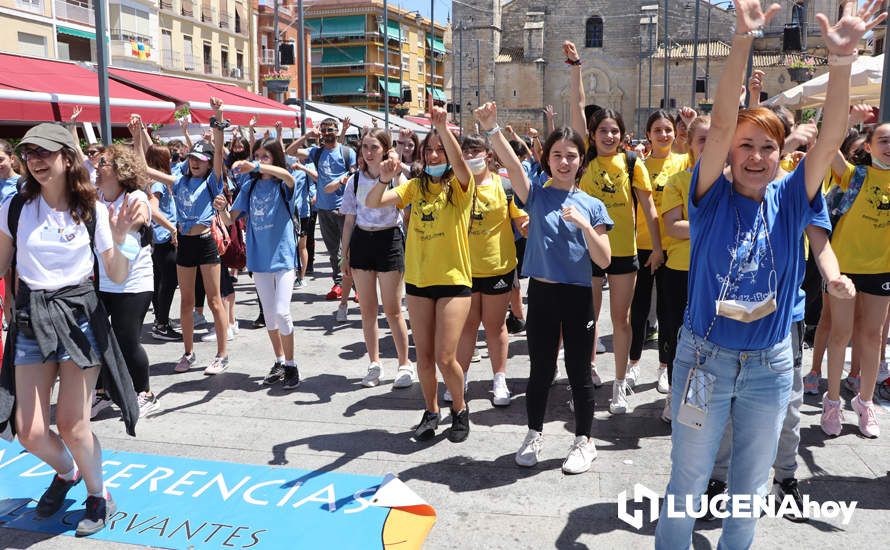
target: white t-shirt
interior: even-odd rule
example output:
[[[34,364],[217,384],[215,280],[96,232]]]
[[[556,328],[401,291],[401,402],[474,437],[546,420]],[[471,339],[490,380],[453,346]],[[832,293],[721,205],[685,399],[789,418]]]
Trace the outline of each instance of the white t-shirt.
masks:
[[[100,283],[99,291],[114,293],[136,293],[153,291],[153,266],[151,245],[141,248],[135,259],[130,262],[130,268],[126,280],[121,284],[115,283],[109,279],[101,261],[99,265]],[[129,194],[131,205],[141,202],[147,206],[149,214],[151,212],[149,200],[146,194],[139,189]],[[125,193],[121,193],[113,203],[113,209],[116,214],[122,205]],[[100,202],[105,205],[106,210],[112,203],[105,200],[100,190],[99,193]],[[139,242],[140,236],[136,230],[129,233]]]
[[[19,220],[16,257],[18,276],[33,290],[54,290],[82,283],[93,275],[94,256],[89,250],[90,242],[87,227],[81,223],[75,224],[69,212],[53,211],[41,196],[24,204]],[[96,207],[95,251],[99,255],[112,248],[113,244],[107,209],[97,200]],[[6,201],[0,208],[0,231],[11,237],[8,222],[9,207],[12,201]]]

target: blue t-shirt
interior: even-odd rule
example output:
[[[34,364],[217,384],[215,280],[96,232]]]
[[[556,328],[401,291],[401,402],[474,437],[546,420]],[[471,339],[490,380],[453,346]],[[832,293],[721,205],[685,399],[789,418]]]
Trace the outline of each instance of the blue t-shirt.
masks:
[[[299,218],[308,218],[310,214],[309,182],[311,178],[302,170],[295,170],[291,172],[295,180],[294,189],[294,210],[297,214]]]
[[[290,204],[293,200],[293,191],[278,179],[256,179],[246,184],[234,202],[232,209],[247,217],[246,242],[247,270],[252,272],[269,273],[292,269],[296,266],[296,244]],[[287,204],[282,199],[281,188],[284,188]]]
[[[217,175],[211,170],[205,179],[182,175],[174,184],[173,189],[179,232],[185,234],[195,225],[210,226],[214,213],[212,202],[213,198],[222,192],[222,184]]]
[[[318,174],[318,198],[316,206],[318,210],[335,210],[340,207],[344,190],[342,186],[333,193],[324,192],[324,187],[332,181],[338,179],[348,172],[349,168],[355,166],[355,153],[349,146],[339,144],[332,149],[322,147],[318,163],[316,167]],[[319,147],[315,146],[309,149],[308,160],[312,162]]]
[[[582,231],[573,224],[562,219],[562,209],[571,206],[584,213],[592,226],[605,225],[611,230],[613,223],[603,203],[598,199],[578,190],[570,191],[561,190],[551,186],[545,187],[533,182],[525,204],[525,210],[529,215],[528,238],[525,251],[522,275],[545,279],[553,282],[591,287],[592,269],[591,260]]]
[[[163,182],[154,181],[151,186],[151,193],[158,197],[158,207],[160,211],[171,223],[176,224],[177,220],[177,215],[175,202],[172,194],[167,186]],[[171,238],[170,231],[152,220],[153,234],[153,242],[157,244],[169,242]]]
[[[18,192],[18,182],[21,176],[16,176],[0,180],[0,205]]]
[[[826,207],[821,193],[810,202],[807,198],[804,169],[805,163],[801,162],[791,174],[768,184],[763,201],[763,215],[769,235],[767,240],[760,214],[761,204],[732,191],[732,184],[722,174],[697,205],[694,200],[699,166],[695,168],[690,186],[689,205],[691,251],[685,326],[699,336],[706,336],[710,324],[714,323],[708,338],[711,342],[735,350],[762,350],[781,342],[789,333],[793,311],[804,272],[802,233]],[[724,317],[716,317],[716,302],[729,271],[731,258],[735,258],[726,299],[760,301],[769,297],[771,269],[776,271],[776,311],[755,322],[745,323]]]
[[[184,175],[187,170],[189,165],[187,159],[177,162],[171,162],[171,174],[175,176]]]

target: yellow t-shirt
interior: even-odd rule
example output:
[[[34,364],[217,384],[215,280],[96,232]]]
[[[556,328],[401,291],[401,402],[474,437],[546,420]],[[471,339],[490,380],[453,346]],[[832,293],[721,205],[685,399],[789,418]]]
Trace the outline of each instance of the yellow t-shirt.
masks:
[[[688,220],[688,203],[692,172],[685,170],[670,176],[664,190],[659,215],[663,225],[663,214],[679,206],[682,210],[682,219]],[[664,235],[664,248],[668,254],[666,264],[668,268],[680,271],[688,271],[690,262],[690,239],[678,239]]]
[[[423,193],[420,178],[414,178],[393,189],[400,197],[399,208],[412,206],[406,246],[405,265],[405,282],[418,287],[425,287],[437,285],[456,285],[471,286],[471,272],[468,239],[468,224],[474,184],[471,178],[467,192],[462,189],[457,179],[453,178],[445,184],[429,182],[429,193]],[[449,187],[453,190],[450,203],[446,195]]]
[[[840,220],[834,230],[831,242],[842,272],[854,274],[873,274],[890,273],[890,171],[868,167],[866,176],[858,195],[849,210]],[[834,181],[844,190],[848,189],[856,168],[848,162],[846,171]]]
[[[580,181],[580,189],[603,202],[614,224],[613,229],[608,233],[613,257],[636,256],[636,244],[633,204],[625,154],[618,154],[607,157],[596,157],[589,164]],[[635,162],[633,187],[652,192],[648,171],[642,160]]]
[[[652,194],[656,209],[659,214],[658,218],[660,233],[663,242],[664,236],[664,224],[660,216],[662,196],[665,186],[670,176],[686,169],[688,162],[688,156],[684,154],[669,153],[668,157],[660,158],[649,157],[644,163],[649,173],[652,190]],[[641,205],[638,202],[636,215],[637,225],[637,248],[643,250],[652,250],[653,244]]]
[[[469,238],[470,258],[473,277],[492,277],[508,273],[516,267],[517,260],[511,220],[515,218],[524,217],[525,213],[518,209],[512,200],[508,201],[499,175],[493,174],[485,184],[480,183],[475,186],[475,193],[472,197],[469,226]]]

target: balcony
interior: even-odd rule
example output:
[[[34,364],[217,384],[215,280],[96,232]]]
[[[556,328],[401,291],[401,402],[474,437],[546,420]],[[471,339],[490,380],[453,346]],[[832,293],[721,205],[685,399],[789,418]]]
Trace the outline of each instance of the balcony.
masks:
[[[179,50],[164,49],[160,49],[159,59],[161,67],[168,70],[183,71],[196,71],[197,64],[194,55],[183,55]]]
[[[228,13],[221,13],[219,16],[218,24],[221,29],[229,30],[230,18]]]
[[[74,22],[90,26],[95,26],[94,14],[92,1],[68,0],[55,0],[55,6],[56,18]]]
[[[171,10],[173,9],[173,5],[172,0],[159,0],[159,8],[162,10]]]
[[[348,74],[370,74],[382,76],[384,72],[384,63],[335,63],[319,64],[313,63],[312,66],[313,75],[320,76],[328,76]],[[395,64],[389,65],[389,76],[392,78],[398,78],[400,73],[400,67]]]
[[[200,16],[200,21],[212,24],[216,18],[216,9],[213,7],[205,5],[202,5]]]
[[[260,57],[260,63],[263,65],[274,65],[274,50],[266,50],[261,52]]]

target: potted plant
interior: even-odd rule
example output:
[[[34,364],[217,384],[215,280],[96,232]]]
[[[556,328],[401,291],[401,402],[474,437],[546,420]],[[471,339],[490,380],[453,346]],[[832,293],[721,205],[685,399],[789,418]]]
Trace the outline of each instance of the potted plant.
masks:
[[[786,68],[792,81],[798,83],[802,83],[812,79],[815,73],[816,61],[812,56],[802,57],[798,57],[786,56],[785,61]]]
[[[290,77],[286,72],[278,70],[268,73],[263,76],[264,83],[269,91],[274,92],[285,92],[289,89]]]

